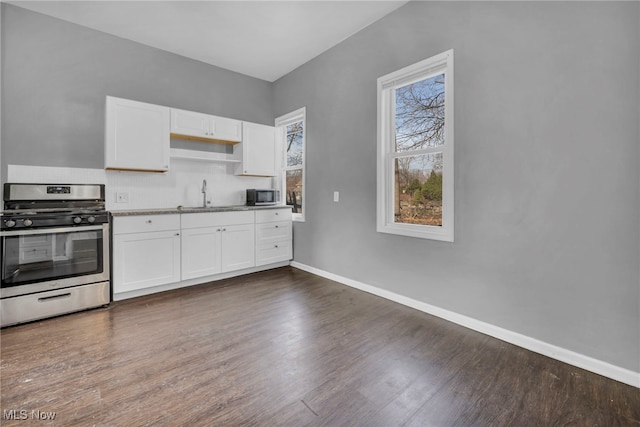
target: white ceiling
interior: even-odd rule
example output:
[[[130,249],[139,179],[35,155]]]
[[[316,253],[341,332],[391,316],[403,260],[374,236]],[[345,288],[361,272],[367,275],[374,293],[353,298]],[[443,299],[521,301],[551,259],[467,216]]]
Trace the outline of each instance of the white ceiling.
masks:
[[[401,6],[408,2],[399,0],[383,1],[264,1],[7,1],[14,5],[187,57],[271,82],[276,80]]]

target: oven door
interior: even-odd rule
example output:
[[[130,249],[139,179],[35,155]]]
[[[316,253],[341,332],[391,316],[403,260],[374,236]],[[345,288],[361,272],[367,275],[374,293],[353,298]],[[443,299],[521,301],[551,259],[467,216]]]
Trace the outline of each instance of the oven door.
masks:
[[[1,280],[1,293],[2,298],[109,280],[109,224],[92,226],[4,231],[0,232]]]

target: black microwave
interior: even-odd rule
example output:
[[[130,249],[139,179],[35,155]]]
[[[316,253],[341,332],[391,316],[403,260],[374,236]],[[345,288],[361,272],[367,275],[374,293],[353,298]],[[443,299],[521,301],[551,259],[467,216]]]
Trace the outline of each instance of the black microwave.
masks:
[[[273,189],[246,189],[246,205],[252,206],[276,205],[280,203],[280,191]]]

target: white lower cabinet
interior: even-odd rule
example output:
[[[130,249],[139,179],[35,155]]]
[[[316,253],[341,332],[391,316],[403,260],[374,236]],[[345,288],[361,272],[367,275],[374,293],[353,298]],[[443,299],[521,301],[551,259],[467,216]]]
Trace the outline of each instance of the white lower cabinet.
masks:
[[[223,227],[221,243],[222,267],[222,272],[228,272],[256,266],[255,265],[255,256],[254,223],[250,224],[227,226]]]
[[[186,229],[182,231],[182,272],[181,276],[183,280],[190,279],[221,273],[221,258],[220,254],[221,246],[221,233],[220,228],[210,227],[208,228],[202,228]]]
[[[221,273],[229,272],[255,266],[255,259],[254,216],[253,212],[247,211],[243,212],[229,212],[184,214],[182,220],[183,235],[182,240],[182,280],[191,279]]]
[[[291,209],[284,208],[249,211],[240,211],[155,215],[115,216],[113,223],[113,290],[116,299],[142,294],[132,292],[167,284],[178,285],[182,281],[221,274],[290,260],[292,256],[292,242]]]
[[[292,259],[292,233],[291,208],[284,208],[282,209],[272,209],[256,212],[256,265],[259,266]]]
[[[114,257],[113,272],[113,290],[114,294],[127,292],[175,282],[180,280],[181,245],[180,240],[180,220],[179,215],[158,215],[149,216],[115,217],[113,223],[113,253]]]

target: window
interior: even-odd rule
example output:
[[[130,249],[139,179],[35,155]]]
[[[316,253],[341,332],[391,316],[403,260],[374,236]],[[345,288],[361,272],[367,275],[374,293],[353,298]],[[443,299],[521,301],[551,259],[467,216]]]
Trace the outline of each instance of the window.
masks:
[[[283,164],[283,181],[282,186],[284,194],[284,199],[287,205],[293,206],[293,219],[299,221],[304,221],[305,205],[305,157],[306,139],[305,135],[306,131],[306,107],[300,109],[281,117],[277,118],[275,123],[279,130],[284,155]]]
[[[378,79],[378,164],[377,231],[415,237],[447,241],[453,241],[453,182],[453,49],[384,76]]]

